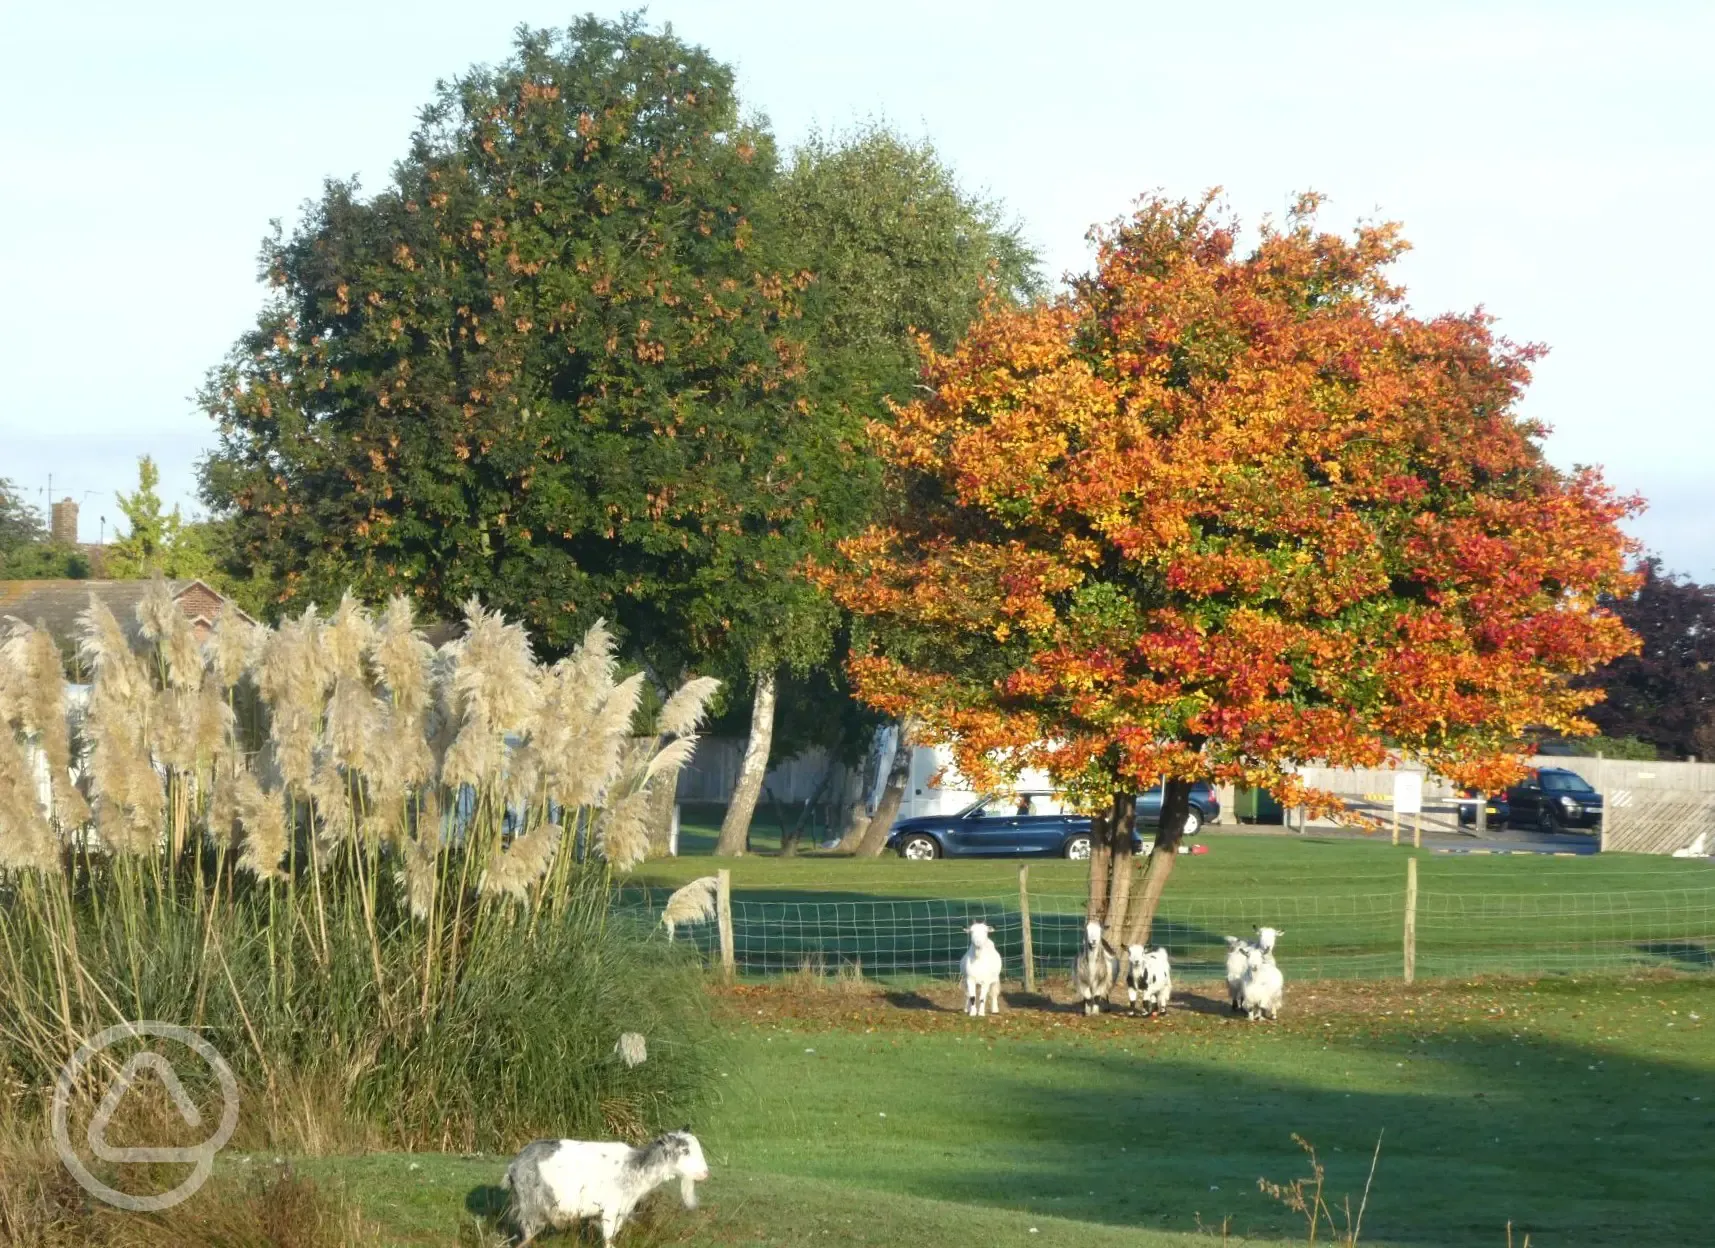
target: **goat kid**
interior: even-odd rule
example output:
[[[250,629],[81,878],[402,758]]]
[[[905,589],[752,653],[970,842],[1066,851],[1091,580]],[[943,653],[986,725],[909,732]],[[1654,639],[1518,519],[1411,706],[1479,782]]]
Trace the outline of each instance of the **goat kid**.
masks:
[[[1098,1014],[1107,1000],[1119,973],[1119,960],[1104,938],[1101,924],[1091,921],[1086,924],[1085,940],[1074,963],[1073,982],[1082,1002],[1085,1016]]]
[[[1235,1013],[1241,1012],[1241,995],[1243,982],[1247,972],[1249,952],[1256,946],[1238,938],[1227,935],[1226,975],[1231,1010]]]
[[[526,1146],[509,1165],[501,1185],[510,1193],[509,1217],[516,1232],[518,1248],[528,1245],[544,1230],[566,1230],[585,1219],[599,1218],[605,1248],[612,1248],[617,1233],[644,1196],[678,1178],[684,1207],[696,1208],[695,1183],[709,1179],[709,1170],[699,1141],[687,1128],[660,1136],[638,1149],[622,1143],[568,1140],[538,1140]]]
[[[1139,943],[1127,948],[1126,978],[1128,999],[1134,1016],[1139,1012],[1139,1000],[1143,1002],[1143,1012],[1151,1016],[1165,1012],[1170,1001],[1172,989],[1169,958],[1166,949],[1157,947],[1147,948]]]
[[[1000,996],[999,989],[1003,968],[1002,957],[992,942],[990,926],[977,921],[967,928],[971,944],[960,962],[960,976],[965,992],[967,1014],[981,1018],[989,1011],[1000,1013]]]
[[[1240,1007],[1252,1022],[1265,1016],[1271,1021],[1276,1020],[1283,996],[1284,978],[1274,959],[1272,951],[1254,945],[1248,950],[1246,973],[1241,986]]]

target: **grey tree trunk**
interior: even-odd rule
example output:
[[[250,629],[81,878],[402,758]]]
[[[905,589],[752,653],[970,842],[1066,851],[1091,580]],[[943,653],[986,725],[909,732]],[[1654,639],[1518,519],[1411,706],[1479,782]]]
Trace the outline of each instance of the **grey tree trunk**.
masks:
[[[775,673],[771,670],[757,675],[751,725],[737,781],[724,818],[715,850],[716,856],[740,856],[748,850],[750,826],[766,775],[773,734],[777,687]]]
[[[913,746],[913,734],[911,722],[901,722],[894,756],[883,797],[853,851],[857,857],[878,857],[885,848],[887,838],[900,808],[909,777]]]

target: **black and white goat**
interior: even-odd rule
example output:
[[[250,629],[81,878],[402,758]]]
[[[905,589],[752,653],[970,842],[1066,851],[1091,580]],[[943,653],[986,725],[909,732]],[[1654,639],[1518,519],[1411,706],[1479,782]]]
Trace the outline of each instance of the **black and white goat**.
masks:
[[[697,1207],[694,1184],[710,1177],[700,1141],[687,1129],[661,1135],[638,1149],[622,1143],[569,1140],[538,1140],[526,1146],[509,1165],[502,1184],[510,1194],[509,1216],[520,1248],[531,1243],[544,1230],[565,1230],[586,1219],[599,1219],[605,1248],[612,1248],[614,1237],[640,1201],[655,1189],[678,1178],[682,1202],[688,1210]]]
[[[1135,944],[1127,948],[1126,980],[1128,1000],[1134,1014],[1139,1012],[1140,999],[1143,1013],[1152,1016],[1166,1012],[1170,1001],[1172,988],[1169,958],[1166,949]]]

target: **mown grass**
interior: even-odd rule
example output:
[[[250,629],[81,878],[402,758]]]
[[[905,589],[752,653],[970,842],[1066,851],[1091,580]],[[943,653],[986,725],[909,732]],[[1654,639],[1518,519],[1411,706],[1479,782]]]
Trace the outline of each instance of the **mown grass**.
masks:
[[[1698,1175],[1715,1122],[1715,984],[1694,976],[1397,985],[1292,984],[1281,1024],[1251,1025],[1188,1001],[1157,1022],[1114,1016],[1088,1020],[1063,1008],[1014,1008],[991,1020],[967,1020],[937,994],[880,996],[750,986],[726,993],[719,1101],[697,1125],[716,1171],[697,1214],[673,1210],[671,1193],[630,1244],[803,1245],[1192,1245],[1198,1227],[1228,1220],[1235,1242],[1302,1243],[1302,1221],[1257,1191],[1257,1178],[1287,1179],[1304,1171],[1294,1131],[1318,1146],[1333,1198],[1360,1193],[1378,1132],[1384,1137],[1363,1243],[1500,1248],[1508,1221],[1544,1248],[1615,1244],[1671,1246],[1707,1243],[1707,1190]],[[473,1211],[488,1210],[505,1158],[374,1157],[304,1163],[311,1173],[332,1178],[401,1245],[453,1243]]]

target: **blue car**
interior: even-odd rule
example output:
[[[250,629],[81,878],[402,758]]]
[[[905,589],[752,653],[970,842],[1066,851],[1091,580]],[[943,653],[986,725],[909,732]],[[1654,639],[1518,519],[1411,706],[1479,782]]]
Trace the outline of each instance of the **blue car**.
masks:
[[[1059,811],[1056,794],[1026,792],[991,796],[977,801],[955,814],[907,818],[894,826],[886,846],[909,860],[927,860],[944,857],[996,857],[1051,856],[1083,861],[1090,856],[1092,842],[1089,816]],[[1186,836],[1195,835],[1204,823],[1219,817],[1220,806],[1211,786],[1199,783],[1193,787]],[[1133,838],[1134,850],[1141,853],[1144,841],[1139,829],[1159,826],[1162,795],[1160,787],[1139,796]]]

